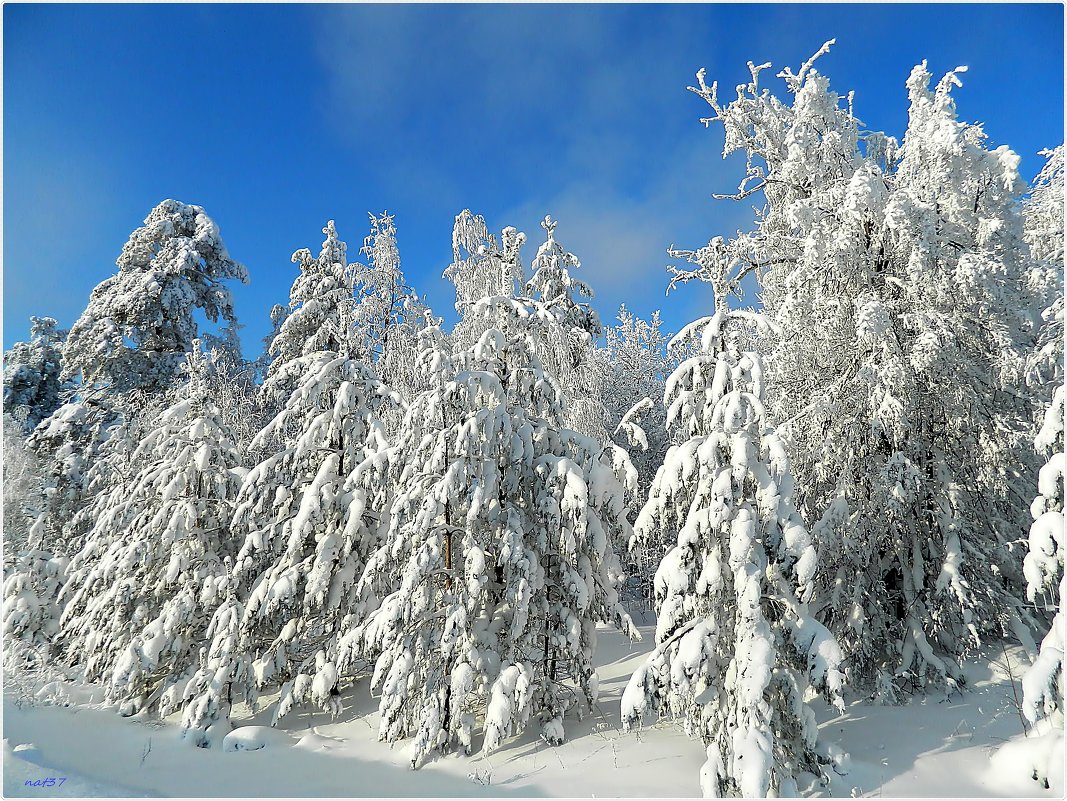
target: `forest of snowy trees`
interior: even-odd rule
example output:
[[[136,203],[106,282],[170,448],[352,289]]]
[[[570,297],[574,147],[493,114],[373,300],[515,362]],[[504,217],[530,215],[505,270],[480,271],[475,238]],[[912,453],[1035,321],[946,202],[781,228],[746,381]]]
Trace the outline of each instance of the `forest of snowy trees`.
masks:
[[[1064,689],[1064,288],[1063,145],[1044,152],[1045,168],[1029,183],[1008,146],[991,148],[981,127],[959,121],[953,97],[962,69],[935,81],[923,63],[907,78],[908,125],[901,139],[866,129],[816,66],[816,56],[768,88],[764,64],[728,99],[699,72],[695,91],[747,166],[737,193],[716,197],[760,205],[753,227],[680,252],[663,283],[706,281],[715,305],[676,334],[623,308],[607,325],[594,310],[578,256],[566,250],[567,221],[545,216],[532,259],[523,233],[461,210],[443,278],[455,287],[457,322],[448,328],[404,277],[394,216],[324,226],[322,247],[297,249],[289,298],[271,310],[272,332],[254,358],[239,337],[230,286],[256,276],[229,254],[218,225],[201,206],[163,200],[122,247],[115,274],[97,286],[68,332],[50,317],[31,318],[30,338],[4,353],[4,640],[8,674],[60,665],[101,686],[122,715],[175,715],[195,745],[216,747],[237,705],[270,698],[274,724],[302,705],[345,716],[343,695],[358,684],[377,698],[381,741],[405,741],[413,769],[448,751],[489,754],[529,727],[553,745],[597,702],[596,631],[606,623],[636,640],[635,609],[655,611],[655,641],[621,698],[626,731],[670,717],[707,748],[699,782],[706,796],[795,794],[800,774],[824,775],[839,757],[821,743],[808,702],[817,694],[840,708],[849,697],[891,704],[930,690],[966,691],[961,664],[984,644],[1011,641],[1030,650],[1021,710],[1062,742]],[[755,279],[759,298],[740,294]]]

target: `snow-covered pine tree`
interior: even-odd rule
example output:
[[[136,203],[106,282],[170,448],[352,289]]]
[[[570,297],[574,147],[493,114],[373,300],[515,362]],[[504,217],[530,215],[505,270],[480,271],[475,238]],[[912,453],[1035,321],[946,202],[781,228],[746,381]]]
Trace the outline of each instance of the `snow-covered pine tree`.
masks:
[[[247,282],[247,270],[229,256],[217,226],[201,207],[167,199],[154,208],[141,227],[132,233],[117,261],[118,273],[97,285],[87,307],[71,329],[63,349],[63,376],[80,377],[83,385],[103,385],[116,393],[139,388],[154,393],[172,384],[199,331],[194,312],[201,312],[212,322],[234,320],[232,297],[224,282],[231,279]]]
[[[1036,450],[1049,458],[1038,474],[1038,494],[1031,506],[1032,523],[1029,534],[1029,548],[1023,564],[1028,599],[1052,614],[1052,620],[1033,665],[1023,677],[1023,712],[1032,724],[1044,717],[1051,725],[1051,736],[1059,738],[1061,745],[1051,745],[1049,754],[1062,753],[1064,702],[1063,652],[1064,648],[1064,475],[1067,470],[1064,459],[1064,308],[1063,285],[1064,249],[1063,196],[1064,186],[1063,146],[1042,153],[1048,158],[1024,204],[1026,239],[1037,264],[1033,272],[1033,283],[1047,303],[1037,348],[1031,357],[1030,379],[1039,394],[1051,388],[1053,395],[1035,440]],[[1050,763],[1043,773],[1047,776],[1058,767]]]
[[[647,322],[621,306],[617,317],[618,325],[606,328],[603,355],[602,401],[607,413],[607,429],[615,431],[629,411],[646,398],[653,402],[640,413],[639,424],[645,437],[631,456],[638,473],[639,495],[645,497],[658,468],[662,463],[670,442],[665,423],[665,409],[662,402],[666,378],[670,373],[667,346],[670,337],[663,333],[659,310],[655,311]],[[617,431],[615,437],[619,444],[633,445],[626,440],[626,431]]]
[[[611,622],[637,636],[617,597],[621,575],[613,544],[628,535],[626,489],[636,478],[625,452],[562,427],[561,390],[536,355],[545,326],[568,324],[562,311],[516,299],[518,245],[525,237],[505,228],[502,250],[484,230],[473,240],[465,237],[479,220],[466,212],[458,217],[454,241],[470,255],[445,272],[455,282],[462,318],[451,343],[437,326],[424,329],[422,361],[430,386],[411,401],[395,449],[398,494],[392,506],[389,538],[370,559],[360,586],[394,587],[376,612],[344,638],[340,667],[345,670],[358,657],[374,659],[373,688],[381,688],[379,739],[393,741],[413,735],[409,758],[416,767],[430,754],[458,747],[469,753],[479,714],[484,714],[484,752],[490,752],[536,717],[546,740],[556,744],[563,739],[562,720],[569,708],[586,709],[595,701],[597,681],[592,664],[596,622]],[[478,290],[499,293],[476,300]]]
[[[1056,388],[1053,402],[1045,416],[1043,425],[1035,442],[1036,449],[1049,455],[1048,461],[1039,473],[1038,494],[1031,507],[1033,521],[1029,535],[1029,549],[1024,562],[1028,599],[1053,613],[1051,625],[1041,644],[1038,656],[1023,678],[1024,703],[1023,710],[1031,724],[1044,715],[1050,717],[1062,728],[1064,709],[1064,626],[1063,599],[1065,595],[1064,490],[1064,477],[1067,472],[1064,451],[1064,389],[1062,385]]]
[[[210,644],[200,654],[195,677],[172,702],[184,704],[183,725],[201,742],[206,727],[228,716],[233,700],[254,703],[262,687],[282,685],[275,722],[296,704],[309,700],[332,712],[339,712],[336,640],[342,625],[356,625],[378,599],[354,590],[370,551],[377,546],[383,533],[378,520],[389,499],[387,443],[378,412],[402,401],[376,377],[372,367],[355,357],[365,341],[356,322],[344,252],[331,222],[319,260],[304,251],[296,255],[303,271],[292,286],[293,310],[271,348],[278,354],[262,390],[264,396],[285,398],[281,408],[252,440],[249,452],[263,456],[244,478],[230,526],[243,543],[234,563],[227,596],[210,621]]]
[[[60,382],[82,377],[76,396],[44,421],[28,440],[45,464],[48,478],[44,542],[61,543],[68,555],[79,549],[86,528],[86,483],[111,429],[117,424],[134,425],[141,409],[161,403],[159,396],[174,380],[197,334],[196,312],[204,313],[213,323],[222,320],[227,324],[218,340],[239,353],[232,299],[223,282],[227,279],[247,280],[246,270],[229,257],[216,225],[199,207],[168,200],[158,205],[127,241],[117,261],[119,272],[96,287],[86,308],[63,343]],[[45,338],[58,339],[58,331]],[[103,485],[96,475],[98,492]]]
[[[140,404],[131,400],[148,401],[137,392],[129,394],[121,412],[117,410],[110,397],[100,389],[82,390],[79,398],[64,404],[38,426],[26,441],[38,459],[44,481],[43,506],[37,523],[38,537],[37,547],[70,556],[80,549],[89,525],[88,508],[105,481],[104,477],[112,475],[111,465],[119,458],[125,443],[111,434],[115,427],[136,425],[136,409]]]
[[[809,689],[819,689],[829,701],[842,708],[841,652],[832,635],[808,610],[817,567],[816,551],[792,500],[794,482],[783,442],[767,421],[763,401],[763,367],[758,353],[748,349],[752,327],[770,327],[763,315],[727,309],[726,296],[736,287],[735,262],[715,258],[722,254],[707,249],[684,254],[698,263],[701,277],[713,284],[717,311],[685,327],[674,340],[699,339],[701,352],[685,360],[671,375],[666,385],[667,425],[680,427],[689,438],[669,450],[635,526],[634,543],[659,539],[663,531],[677,538],[656,572],[657,648],[632,676],[622,699],[623,729],[633,729],[649,713],[681,715],[687,732],[705,741],[708,757],[700,776],[704,796],[741,795],[754,797],[795,794],[800,772],[820,775],[828,756],[818,748],[815,715],[803,702]]]
[[[585,299],[594,298],[593,289],[573,274],[581,265],[577,257],[566,250],[554,237],[558,223],[546,215],[541,224],[547,235],[531,264],[531,275],[524,289],[529,304],[552,309],[557,321],[556,325],[547,330],[538,354],[549,373],[555,377],[567,398],[564,420],[567,427],[600,440],[610,439],[604,424],[603,392],[598,380],[600,376],[595,359],[595,340],[604,333],[598,314]]]
[[[29,545],[40,547],[40,542],[32,543],[29,532],[35,521],[44,509],[44,478],[40,460],[26,443],[21,423],[5,413],[2,420],[3,428],[3,536],[5,557],[19,552]]]
[[[1064,339],[1064,145],[1043,152],[1047,159],[1023,204],[1025,223],[1024,235],[1036,264],[1031,271],[1029,285],[1045,306],[1041,315],[1042,323],[1035,352],[1031,354],[1028,377],[1040,399],[1040,408],[1046,408],[1051,400],[1050,391],[1064,382],[1063,346]]]
[[[57,321],[52,318],[35,316],[31,318],[30,342],[17,342],[4,355],[3,379],[4,383],[3,409],[5,414],[20,420],[24,433],[28,434],[43,420],[52,414],[63,403],[65,391],[70,389],[69,384],[61,380],[62,364],[62,347],[67,335],[66,331],[58,329]]]
[[[351,328],[355,303],[353,271],[347,260],[347,244],[339,239],[334,221],[330,220],[322,230],[325,235],[318,257],[312,257],[310,249],[302,248],[292,254],[291,261],[300,267],[291,288],[288,308],[275,306],[270,313],[274,328],[260,365],[266,364],[264,385],[271,390],[260,394],[269,418],[278,412],[298,384],[304,370],[300,357],[322,352],[336,353],[349,352],[353,346],[354,333]]]
[[[4,608],[5,632],[31,644],[43,664],[51,664],[51,643],[60,631],[59,623],[64,601],[62,594],[71,555],[81,550],[97,509],[102,507],[119,478],[127,476],[139,419],[133,414],[120,415],[100,390],[91,390],[76,401],[63,405],[38,426],[20,448],[5,443],[5,569]],[[124,397],[132,409],[138,405],[133,399],[143,393],[131,392]],[[19,518],[9,526],[9,519],[17,514]]]
[[[101,495],[93,510],[93,524],[83,548],[71,559],[60,636],[66,661],[83,667],[87,680],[104,682],[108,698],[121,703],[123,714],[156,707],[167,692],[188,678],[187,668],[200,643],[217,595],[222,591],[235,546],[228,524],[240,479],[236,446],[212,399],[214,393],[206,358],[196,342],[186,361],[187,380],[178,393],[179,399],[146,425],[144,436],[131,444],[133,469]]]
[[[424,387],[418,381],[423,372],[417,368],[419,331],[426,326],[435,324],[427,306],[408,284],[401,270],[394,217],[385,212],[380,215],[370,214],[370,231],[360,252],[367,263],[354,265],[354,283],[356,295],[354,326],[363,343],[355,352],[366,361],[373,364],[379,377],[405,399],[409,399]],[[391,431],[399,422],[395,414],[386,416],[387,428]]]
[[[21,425],[5,413],[3,417],[3,512],[4,574],[2,620],[3,636],[9,641],[16,638],[44,648],[43,655],[47,660],[47,650],[58,627],[59,614],[56,600],[65,577],[67,559],[48,550],[44,527],[44,482],[39,461],[24,439]]]
[[[1033,344],[1037,309],[1027,288],[1028,261],[1018,201],[1024,186],[1017,172],[1018,158],[1005,147],[987,151],[981,127],[958,122],[951,93],[962,70],[953,70],[932,89],[925,64],[914,69],[907,83],[911,105],[903,144],[880,133],[863,133],[849,97],[847,107],[812,64],[831,42],[796,72],[781,72],[791,98],[781,100],[759,85],[760,65],[732,102],[722,105],[700,71],[695,92],[710,104],[725,129],[726,152],[743,151],[749,164],[736,200],[762,193],[765,201],[756,230],[719,244],[725,256],[760,273],[765,310],[783,331],[767,358],[769,410],[789,445],[798,484],[798,499],[827,568],[815,608],[843,645],[853,683],[892,698],[899,683],[955,685],[962,677],[957,660],[984,633],[1019,632],[1021,576],[1008,544],[1021,536],[1027,500],[1019,493],[1031,460],[1024,446],[1034,399],[1018,389],[1023,356]]]
[[[672,372],[667,350],[668,337],[662,333],[659,311],[655,311],[648,322],[621,306],[617,325],[605,328],[605,345],[596,349],[601,397],[607,430],[612,431],[614,442],[628,449],[638,474],[636,505],[643,505],[656,472],[662,464],[671,441],[665,424],[664,389],[667,376]],[[643,540],[640,548],[627,553],[626,565],[629,580],[627,595],[628,603],[651,604],[654,599],[653,579],[662,557],[673,542]]]

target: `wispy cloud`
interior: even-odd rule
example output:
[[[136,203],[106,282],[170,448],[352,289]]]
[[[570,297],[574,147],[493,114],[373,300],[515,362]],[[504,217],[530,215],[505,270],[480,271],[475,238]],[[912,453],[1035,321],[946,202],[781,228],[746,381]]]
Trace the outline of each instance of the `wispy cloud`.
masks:
[[[699,247],[716,234],[728,235],[749,223],[753,212],[749,206],[710,199],[711,192],[727,189],[735,182],[736,165],[721,163],[709,142],[692,141],[687,152],[679,152],[672,167],[656,174],[635,191],[625,191],[601,178],[578,179],[501,212],[500,224],[514,224],[526,230],[535,243],[543,235],[536,225],[546,212],[559,219],[558,238],[582,259],[585,279],[598,291],[596,304],[604,318],[613,318],[621,302],[645,317],[655,309],[666,309],[670,318],[680,318],[702,312],[703,304],[710,304],[710,295],[695,285],[681,289],[669,299],[664,296],[670,279],[665,267],[672,262],[666,251],[671,244],[683,249]]]
[[[712,201],[709,194],[735,186],[740,165],[720,160],[722,133],[705,131],[697,119],[708,110],[684,90],[699,65],[684,57],[666,58],[676,41],[698,35],[702,26],[711,26],[707,15],[658,14],[644,18],[640,9],[570,7],[547,14],[539,7],[356,7],[332,8],[319,27],[318,52],[327,76],[327,118],[339,137],[365,142],[368,126],[389,144],[389,157],[379,165],[385,186],[413,188],[448,205],[452,215],[467,206],[485,215],[492,226],[516,225],[530,236],[529,260],[542,236],[538,223],[547,212],[560,220],[559,239],[582,259],[586,278],[598,292],[596,304],[605,318],[612,318],[623,301],[643,315],[666,305],[690,305],[674,300],[665,303],[667,245],[700,246],[713,234],[730,233],[751,216],[751,210]],[[703,300],[702,294],[687,289],[682,295]]]

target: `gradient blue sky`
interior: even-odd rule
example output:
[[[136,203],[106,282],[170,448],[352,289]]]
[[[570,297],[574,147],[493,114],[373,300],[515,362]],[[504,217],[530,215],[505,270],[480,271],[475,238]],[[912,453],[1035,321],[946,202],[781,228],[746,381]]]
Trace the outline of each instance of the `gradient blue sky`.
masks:
[[[749,223],[752,207],[709,198],[737,186],[742,157],[721,160],[722,129],[697,122],[710,109],[685,89],[700,66],[727,88],[745,80],[747,60],[796,67],[830,37],[838,43],[818,64],[840,93],[856,90],[856,112],[869,127],[900,135],[906,121],[906,79],[912,66],[925,58],[936,76],[962,63],[970,68],[956,97],[962,119],[982,122],[993,143],[1016,149],[1028,180],[1041,168],[1038,150],[1063,142],[1063,5],[689,5],[681,6],[155,5],[5,5],[4,9],[4,344],[27,337],[29,315],[51,315],[68,327],[83,309],[93,286],[113,273],[122,243],[158,201],[168,197],[202,205],[218,223],[232,255],[249,266],[251,284],[234,288],[245,351],[257,355],[271,304],[286,301],[295,269],[288,256],[299,247],[319,248],[323,223],[332,217],[354,253],[367,231],[366,212],[387,209],[396,215],[403,269],[439,313],[453,319],[451,286],[439,276],[450,259],[452,218],[466,206],[484,215],[493,230],[512,224],[528,233],[527,264],[542,237],[537,222],[548,212],[559,219],[558,238],[581,258],[604,320],[612,319],[621,301],[644,316],[660,306],[672,330],[707,309],[709,292],[693,285],[665,298],[667,245],[695,247]]]

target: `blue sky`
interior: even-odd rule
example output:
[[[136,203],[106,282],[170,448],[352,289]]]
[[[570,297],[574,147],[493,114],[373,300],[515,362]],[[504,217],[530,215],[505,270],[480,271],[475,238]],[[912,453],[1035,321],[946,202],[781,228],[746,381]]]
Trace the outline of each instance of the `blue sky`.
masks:
[[[1030,179],[1042,165],[1037,151],[1063,142],[1063,5],[688,5],[682,6],[152,5],[6,5],[4,9],[4,344],[27,337],[30,314],[53,316],[68,327],[83,309],[93,286],[113,273],[120,247],[156,203],[168,197],[204,206],[219,225],[232,255],[250,268],[251,284],[234,288],[246,354],[258,354],[271,304],[286,302],[294,271],[289,254],[305,245],[317,252],[325,220],[333,218],[354,253],[367,232],[367,211],[395,213],[404,271],[440,314],[453,318],[451,286],[439,276],[450,259],[452,218],[465,207],[483,214],[493,230],[512,224],[528,233],[527,264],[542,237],[538,221],[548,212],[559,220],[557,238],[580,257],[603,318],[611,320],[621,301],[644,316],[659,307],[672,330],[707,310],[710,292],[693,284],[665,298],[667,246],[699,247],[715,234],[729,234],[751,221],[751,207],[709,198],[737,186],[743,159],[721,160],[722,129],[700,125],[709,108],[685,89],[700,66],[727,88],[745,80],[747,60],[797,67],[829,37],[838,43],[818,64],[840,93],[856,90],[855,110],[868,127],[900,135],[907,117],[905,81],[913,65],[926,58],[935,77],[962,63],[970,68],[956,97],[962,119],[983,122],[993,144],[1008,144],[1022,156],[1023,175]]]

